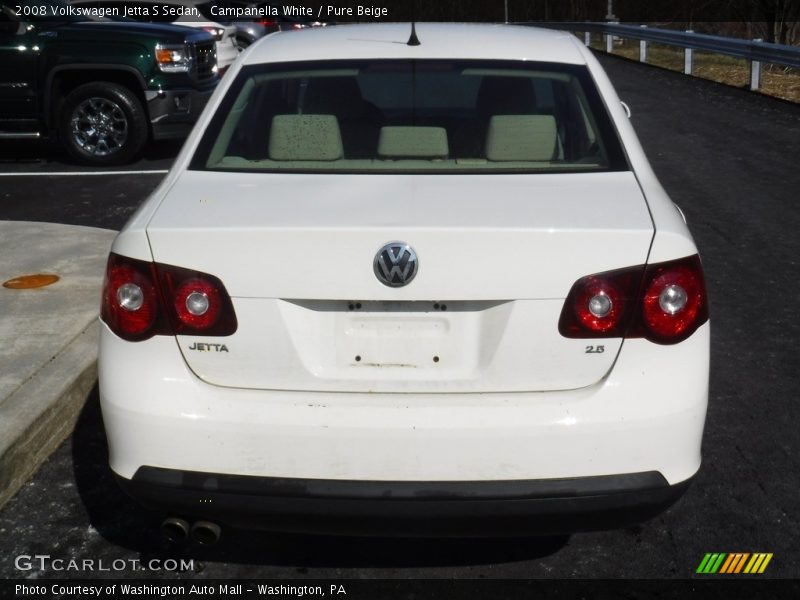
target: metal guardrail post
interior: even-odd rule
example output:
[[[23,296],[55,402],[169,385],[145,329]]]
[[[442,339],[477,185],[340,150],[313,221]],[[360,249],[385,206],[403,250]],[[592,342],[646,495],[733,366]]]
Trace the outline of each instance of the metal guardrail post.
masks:
[[[693,49],[690,47],[686,47],[684,50],[684,74],[692,75],[693,69]],[[690,34],[695,33],[691,30],[686,30],[686,34]]]
[[[751,77],[750,80],[750,91],[757,91],[761,87],[762,69],[762,65],[761,61],[754,60],[750,62]],[[763,42],[763,39],[759,38],[752,40],[757,43],[759,42]]]
[[[647,41],[643,39],[639,43],[639,62],[643,63],[647,63]],[[647,25],[641,25],[640,28],[647,28]]]
[[[688,56],[693,59],[692,51],[699,51],[738,57],[752,62],[777,64],[791,67],[800,68],[800,47],[792,46],[704,34],[698,34],[691,31],[684,32],[637,25],[623,25],[618,23],[582,22],[536,22],[536,26],[575,32],[584,32],[584,40],[590,39],[593,34],[605,36],[607,52],[612,50],[614,38],[632,39],[642,41],[648,44],[658,44],[686,48]]]

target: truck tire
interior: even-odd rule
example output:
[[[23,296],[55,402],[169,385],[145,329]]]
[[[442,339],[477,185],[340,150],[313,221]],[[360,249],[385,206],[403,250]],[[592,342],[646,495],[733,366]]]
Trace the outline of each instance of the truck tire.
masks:
[[[57,115],[57,126],[61,142],[71,157],[84,164],[98,166],[114,165],[132,161],[138,156],[148,139],[149,131],[146,115],[139,98],[128,88],[112,82],[93,82],[78,86],[64,97]]]

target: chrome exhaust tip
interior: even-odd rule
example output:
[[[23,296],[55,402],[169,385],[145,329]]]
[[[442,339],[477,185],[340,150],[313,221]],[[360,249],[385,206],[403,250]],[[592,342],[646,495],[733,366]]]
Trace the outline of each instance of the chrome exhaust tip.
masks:
[[[201,545],[211,545],[216,543],[219,541],[221,534],[221,529],[219,525],[208,521],[197,521],[192,526],[190,530],[190,535],[192,540]]]
[[[184,519],[175,517],[171,517],[164,520],[161,525],[161,529],[164,536],[169,542],[178,542],[186,540],[189,534],[190,528],[189,523]]]

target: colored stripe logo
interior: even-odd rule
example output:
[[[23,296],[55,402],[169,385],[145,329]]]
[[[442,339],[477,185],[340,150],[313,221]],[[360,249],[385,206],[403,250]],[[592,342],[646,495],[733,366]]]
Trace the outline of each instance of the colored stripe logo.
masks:
[[[762,574],[773,557],[773,553],[706,553],[696,571],[699,574]]]

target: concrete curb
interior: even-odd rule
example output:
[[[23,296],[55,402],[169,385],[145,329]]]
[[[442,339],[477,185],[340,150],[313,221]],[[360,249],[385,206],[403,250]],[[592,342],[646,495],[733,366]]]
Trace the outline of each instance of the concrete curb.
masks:
[[[0,507],[9,501],[50,455],[71,434],[80,412],[96,381],[99,328],[98,316],[104,268],[110,246],[116,232],[94,228],[37,222],[0,221],[0,281],[9,285],[0,287]],[[57,279],[44,286],[38,285],[40,274],[56,275]]]
[[[38,469],[41,465],[60,445],[73,430],[81,410],[97,379],[97,342],[99,334],[99,324],[94,320],[84,331],[3,402],[3,411],[14,412],[15,419],[4,419],[0,427],[0,508],[15,495],[18,490]],[[64,380],[64,373],[74,373],[73,377]]]

